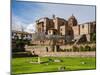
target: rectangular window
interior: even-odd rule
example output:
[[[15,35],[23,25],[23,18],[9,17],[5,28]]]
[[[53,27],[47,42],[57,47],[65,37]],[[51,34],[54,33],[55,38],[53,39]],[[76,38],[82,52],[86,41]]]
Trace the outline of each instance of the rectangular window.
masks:
[[[51,33],[51,31],[48,32]]]
[[[62,31],[62,27],[60,30]]]
[[[82,25],[82,28],[84,28],[84,25]]]

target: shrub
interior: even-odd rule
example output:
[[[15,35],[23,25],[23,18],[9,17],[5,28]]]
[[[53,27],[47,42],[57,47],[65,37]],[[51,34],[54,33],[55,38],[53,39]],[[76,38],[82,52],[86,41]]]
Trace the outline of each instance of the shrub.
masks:
[[[66,52],[71,52],[72,51],[71,47],[70,49],[64,49],[61,51]]]
[[[91,34],[92,38],[91,36],[91,41],[95,42],[96,40],[96,33]]]
[[[72,49],[70,47],[69,51],[72,52]]]
[[[96,51],[96,46],[92,46],[91,51]]]
[[[64,52],[68,50],[67,49],[63,49]]]
[[[78,50],[80,49],[76,46],[73,46],[73,48],[72,48],[74,52],[80,51]]]
[[[85,51],[91,51],[91,47],[87,45],[85,47]]]
[[[64,49],[64,51],[67,51],[67,49]]]
[[[80,48],[80,51],[85,51],[84,47],[82,46],[80,46],[79,50]]]

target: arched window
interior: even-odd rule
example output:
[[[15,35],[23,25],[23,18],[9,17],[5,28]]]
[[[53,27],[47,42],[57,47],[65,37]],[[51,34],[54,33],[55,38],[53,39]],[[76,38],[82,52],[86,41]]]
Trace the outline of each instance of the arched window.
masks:
[[[54,30],[53,34],[56,35],[56,32]]]

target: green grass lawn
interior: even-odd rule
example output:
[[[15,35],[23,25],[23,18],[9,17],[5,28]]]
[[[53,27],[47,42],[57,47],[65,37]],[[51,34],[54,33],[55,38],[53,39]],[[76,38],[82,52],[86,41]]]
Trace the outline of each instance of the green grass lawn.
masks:
[[[34,64],[29,62],[33,61],[33,62],[37,61],[37,57],[23,57],[21,58],[12,58],[12,74],[16,74],[29,73],[44,72],[50,72],[59,71],[58,68],[64,66],[65,67],[65,71],[69,71],[80,70],[89,70],[97,68],[96,67],[96,62],[95,59],[96,61],[95,57],[45,57],[41,57],[41,61],[45,62],[47,63],[36,64],[35,62]],[[58,59],[63,61],[61,62],[48,62],[48,59],[51,58],[53,60]],[[84,62],[84,64],[81,63]]]

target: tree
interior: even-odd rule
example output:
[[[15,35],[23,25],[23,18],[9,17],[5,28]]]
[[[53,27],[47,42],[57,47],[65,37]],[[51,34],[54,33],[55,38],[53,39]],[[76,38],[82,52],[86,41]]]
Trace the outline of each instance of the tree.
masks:
[[[95,42],[96,40],[96,33],[93,33],[92,36],[91,40]]]

